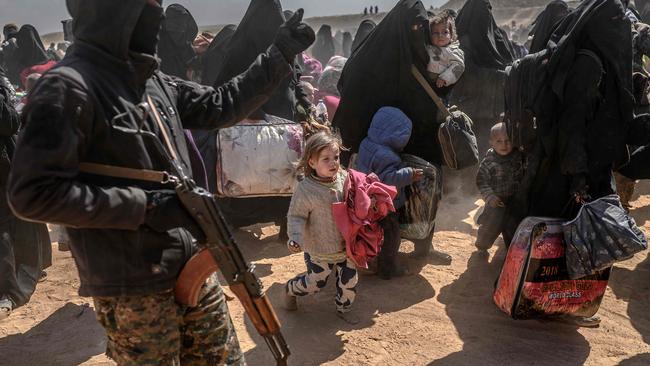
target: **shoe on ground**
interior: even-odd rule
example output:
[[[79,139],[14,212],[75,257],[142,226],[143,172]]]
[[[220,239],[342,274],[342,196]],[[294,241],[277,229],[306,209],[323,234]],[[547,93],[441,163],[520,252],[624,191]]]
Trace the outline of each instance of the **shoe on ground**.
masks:
[[[572,316],[569,315],[561,318],[564,322],[578,326],[582,327],[591,328],[598,328],[601,322],[601,318],[597,315],[591,316],[592,317]]]
[[[286,310],[291,311],[296,311],[298,307],[297,306],[297,300],[296,296],[290,295],[286,289],[285,288],[284,306]]]
[[[13,309],[13,305],[12,301],[5,297],[1,297],[3,298],[0,298],[0,321],[5,319],[9,317],[10,316]]]
[[[492,244],[488,245],[482,244],[484,243],[479,243],[477,240],[475,243],[475,247],[479,250],[483,250],[487,251],[488,250],[492,247]]]
[[[69,247],[68,243],[63,242],[59,242],[58,245],[58,250],[62,252],[66,252],[70,251],[70,247]]]
[[[341,319],[345,321],[347,323],[351,325],[355,325],[359,323],[360,322],[360,318],[356,315],[350,312],[343,312],[337,311],[337,316]]]
[[[43,270],[41,270],[41,273],[40,273],[38,281],[39,283],[45,281],[47,278],[47,272]]]

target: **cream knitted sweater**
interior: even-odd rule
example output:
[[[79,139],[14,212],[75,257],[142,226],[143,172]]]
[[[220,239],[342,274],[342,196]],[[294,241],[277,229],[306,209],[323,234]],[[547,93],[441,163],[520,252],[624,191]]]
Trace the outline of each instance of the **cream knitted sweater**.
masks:
[[[319,256],[345,252],[344,240],[335,223],[332,212],[332,204],[343,200],[343,186],[348,173],[341,169],[334,182],[329,184],[319,182],[308,176],[297,185],[292,197],[288,213],[288,234],[290,239],[299,244],[307,254]]]

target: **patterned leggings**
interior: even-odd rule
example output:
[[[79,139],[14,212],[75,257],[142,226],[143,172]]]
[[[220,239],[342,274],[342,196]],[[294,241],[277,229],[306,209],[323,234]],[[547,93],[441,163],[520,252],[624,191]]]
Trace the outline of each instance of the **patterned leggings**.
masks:
[[[358,282],[358,274],[354,264],[349,259],[335,264],[324,262],[313,261],[308,253],[304,253],[304,257],[307,268],[307,273],[298,276],[292,279],[287,282],[287,290],[289,295],[298,296],[304,296],[316,293],[325,287],[332,271],[336,268],[336,284],[337,292],[335,300],[337,311],[344,313],[349,311],[356,295],[356,286]]]

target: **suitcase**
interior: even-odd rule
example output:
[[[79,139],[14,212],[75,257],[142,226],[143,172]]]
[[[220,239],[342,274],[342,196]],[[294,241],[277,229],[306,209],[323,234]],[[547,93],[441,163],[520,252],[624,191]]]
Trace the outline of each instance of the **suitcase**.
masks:
[[[515,319],[526,319],[557,315],[593,316],[598,310],[606,289],[611,268],[600,271],[593,275],[574,280],[570,279],[567,272],[565,253],[565,245],[562,227],[563,220],[534,217],[528,217],[520,224],[509,249],[494,292],[493,299],[497,307]]]
[[[413,155],[405,154],[401,154],[402,167],[409,167],[424,170],[424,176],[422,180],[409,186],[405,187],[406,204],[399,211],[400,232],[401,238],[412,240],[419,240],[427,238],[433,229],[435,224],[435,220],[439,203],[442,195],[442,182],[441,169],[425,160]]]
[[[300,159],[304,145],[303,136],[303,130],[300,124],[277,117],[267,115],[264,120],[245,120],[232,127],[218,130],[216,138],[217,159],[216,174],[216,193],[222,197],[239,198],[281,196],[291,196],[297,180],[297,166]]]

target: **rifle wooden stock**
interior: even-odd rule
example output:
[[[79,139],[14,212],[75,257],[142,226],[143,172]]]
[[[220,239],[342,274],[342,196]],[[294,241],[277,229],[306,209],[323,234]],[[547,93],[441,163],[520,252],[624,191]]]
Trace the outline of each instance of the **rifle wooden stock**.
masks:
[[[260,297],[252,298],[244,283],[232,283],[229,287],[238,298],[259,334],[264,338],[274,357],[278,366],[286,366],[289,353],[286,343],[280,331],[280,323],[267,296],[262,293]],[[176,301],[181,304],[194,307],[198,305],[200,292],[208,277],[220,269],[209,249],[202,249],[188,261],[182,270],[176,282],[174,292]]]
[[[175,299],[178,303],[196,308],[198,304],[201,287],[205,283],[209,276],[219,270],[219,268],[213,257],[208,250],[203,249],[191,258],[186,264],[182,270],[176,282],[174,291]]]
[[[198,305],[199,297],[201,288],[210,275],[211,275],[220,269],[208,249],[202,249],[188,261],[182,270],[176,282],[174,292],[176,301],[181,304],[194,307]],[[276,315],[268,298],[265,294],[258,298],[252,299],[245,286],[240,283],[228,286],[231,290],[238,298],[259,334],[263,336],[276,333],[280,331],[280,322]]]

